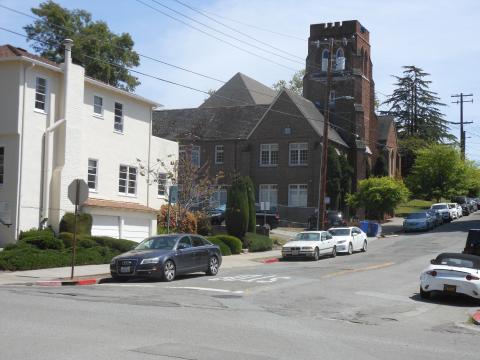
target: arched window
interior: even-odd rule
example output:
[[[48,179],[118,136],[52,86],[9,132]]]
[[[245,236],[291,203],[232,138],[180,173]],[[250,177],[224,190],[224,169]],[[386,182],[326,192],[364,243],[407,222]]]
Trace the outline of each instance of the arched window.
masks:
[[[327,71],[328,69],[329,49],[324,49],[322,52],[322,59],[321,70],[323,71]]]
[[[338,48],[336,52],[336,61],[335,63],[336,65],[334,70],[341,71],[345,70],[345,58],[344,51],[342,48]]]

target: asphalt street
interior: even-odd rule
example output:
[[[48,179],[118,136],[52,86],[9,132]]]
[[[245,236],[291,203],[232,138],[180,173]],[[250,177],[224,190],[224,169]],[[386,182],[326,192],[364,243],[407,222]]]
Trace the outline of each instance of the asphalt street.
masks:
[[[70,287],[0,286],[0,359],[209,359],[431,359],[478,359],[478,343],[480,328],[468,323],[468,312],[480,307],[480,302],[468,299],[437,297],[430,301],[421,300],[418,293],[420,273],[438,253],[446,251],[460,252],[463,248],[468,228],[480,228],[480,212],[440,227],[428,233],[418,233],[378,239],[369,243],[368,252],[313,261],[282,261],[270,264],[258,263],[248,267],[221,270],[215,278],[201,274],[181,277],[174,282],[132,281],[125,283],[106,282],[95,286]]]

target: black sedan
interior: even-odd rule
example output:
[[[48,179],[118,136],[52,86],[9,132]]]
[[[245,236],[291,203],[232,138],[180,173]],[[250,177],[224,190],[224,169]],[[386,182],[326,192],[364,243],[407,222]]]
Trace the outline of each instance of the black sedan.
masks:
[[[222,262],[221,252],[218,246],[214,245],[204,238],[198,235],[184,234],[172,234],[170,235],[161,235],[148,238],[143,241],[130,251],[113,258],[110,264],[110,270],[112,278],[120,281],[132,278],[139,278],[150,277],[160,279],[166,281],[171,281],[175,279],[176,275],[197,272],[206,272],[207,275],[216,275]]]

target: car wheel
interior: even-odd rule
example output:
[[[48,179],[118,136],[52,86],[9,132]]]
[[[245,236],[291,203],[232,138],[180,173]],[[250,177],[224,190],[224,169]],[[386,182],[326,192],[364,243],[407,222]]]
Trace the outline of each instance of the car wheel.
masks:
[[[348,249],[348,255],[352,255],[353,253],[353,247],[351,243],[350,242]]]
[[[127,277],[122,277],[115,275],[111,275],[112,279],[116,282],[126,282],[130,279]]]
[[[319,249],[317,248],[315,248],[314,257],[314,261],[318,261],[320,256],[319,253]]]
[[[423,290],[421,286],[420,287],[420,297],[423,299],[430,299],[431,297],[431,293]]]
[[[163,280],[169,282],[175,279],[176,272],[176,268],[175,265],[172,260],[167,260],[164,265],[163,270]]]
[[[367,247],[368,245],[366,239],[363,244],[363,246],[361,250],[363,252],[367,252]]]
[[[332,258],[336,257],[337,253],[336,250],[336,246],[334,246],[332,250],[331,256]]]
[[[207,275],[211,276],[215,276],[218,272],[219,268],[219,264],[218,259],[216,256],[211,256],[208,263],[208,268],[206,272]]]

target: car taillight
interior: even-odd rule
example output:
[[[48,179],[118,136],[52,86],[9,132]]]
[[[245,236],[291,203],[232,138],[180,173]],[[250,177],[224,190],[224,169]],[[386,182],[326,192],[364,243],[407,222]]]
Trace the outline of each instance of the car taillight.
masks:
[[[468,274],[466,277],[466,280],[470,281],[475,280],[480,280],[480,278],[476,276]]]
[[[434,277],[437,276],[437,272],[434,270],[430,271],[427,271],[427,274]]]

